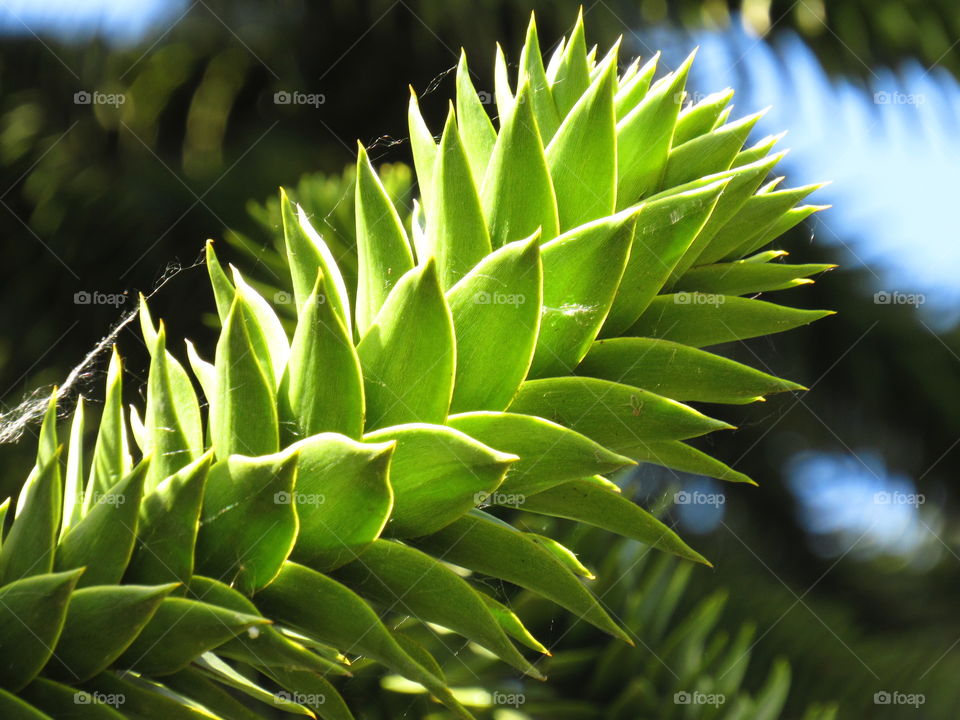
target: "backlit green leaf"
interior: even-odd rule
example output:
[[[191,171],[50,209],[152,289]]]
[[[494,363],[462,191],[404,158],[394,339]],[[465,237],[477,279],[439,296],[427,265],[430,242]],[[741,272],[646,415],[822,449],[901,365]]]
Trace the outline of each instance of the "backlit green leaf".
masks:
[[[683,109],[678,117],[673,139],[673,145],[678,148],[687,142],[707,133],[713,128],[721,113],[728,105],[734,94],[734,90],[729,88],[722,91],[710,94],[695,104]]]
[[[450,288],[491,252],[491,245],[479,199],[466,153],[460,139],[452,102],[437,153],[433,174],[432,202],[426,209],[426,253],[435,258],[442,287]]]
[[[537,121],[544,143],[548,143],[560,124],[560,119],[546,75],[540,48],[535,19],[532,12],[520,58],[520,64],[521,85],[524,77],[530,85],[534,115]]]
[[[746,475],[737,471],[706,453],[680,441],[671,440],[636,443],[630,450],[632,456],[639,462],[648,462],[675,470],[732,482],[742,482],[753,485],[757,484]]]
[[[235,289],[219,261],[214,250],[212,240],[208,240],[205,246],[205,259],[219,317],[222,325],[225,322],[233,301]],[[142,323],[145,329],[145,336],[153,330],[152,323]],[[145,304],[141,300],[141,312],[144,312]]]
[[[208,711],[221,718],[229,718],[237,720],[261,720],[262,715],[254,711],[250,703],[241,702],[237,697],[238,693],[231,693],[226,689],[227,681],[222,678],[213,679],[215,675],[201,670],[194,664],[176,673],[164,676],[164,684],[166,688],[181,694],[200,704]]]
[[[525,382],[509,411],[543,417],[570,428],[587,436],[614,451],[632,457],[631,451],[638,443],[661,440],[686,439],[731,426],[721,421],[712,419],[687,406],[645,390],[609,381],[583,377],[565,377],[529,381]]]
[[[415,92],[411,85],[408,112],[408,123],[411,146],[422,203],[427,206],[431,205],[430,193],[433,185],[433,171],[436,160],[437,144],[422,117]]]
[[[739,248],[736,252],[748,255],[764,247],[775,240],[783,234],[816,213],[832,207],[828,205],[806,205],[790,209],[759,236],[746,246]]]
[[[123,697],[123,711],[128,715],[138,716],[146,720],[210,720],[211,716],[209,711],[195,704],[187,704],[186,699],[176,694],[168,687],[154,681],[139,677],[131,673],[118,673],[107,671],[84,683],[80,692],[85,694],[88,703],[92,704],[96,697],[116,698]]]
[[[263,366],[255,347],[265,346],[263,335],[245,299],[238,292],[220,335],[216,351],[217,390],[216,401],[212,406],[210,420],[213,443],[218,457],[223,458],[235,453],[251,455],[261,455],[276,452],[279,446],[278,421],[274,380],[271,368]]]
[[[577,370],[577,374],[600,378],[641,388],[678,401],[690,401],[739,404],[762,400],[764,395],[781,392],[803,390],[803,386],[773,376],[729,359],[675,342],[651,338],[614,338],[595,343]]]
[[[460,136],[470,164],[475,185],[479,187],[483,180],[496,140],[496,132],[484,106],[473,85],[468,68],[466,54],[462,50],[456,73],[456,113],[459,120]]]
[[[550,553],[557,559],[572,573],[577,576],[589,580],[595,580],[596,576],[585,566],[581,563],[574,552],[559,542],[550,537],[528,532],[525,535]]]
[[[473,412],[450,416],[447,424],[488,445],[519,456],[520,460],[510,466],[498,493],[509,495],[531,495],[567,481],[590,475],[610,472],[634,464],[631,459],[617,454],[579,433],[542,418],[512,413],[484,412]]]
[[[785,153],[780,153],[751,164],[708,176],[671,190],[661,195],[672,195],[678,192],[703,186],[719,180],[727,180],[727,183],[708,220],[672,273],[671,278],[679,277],[698,261],[701,254],[724,225],[736,214],[759,187],[772,168],[784,157]]]
[[[149,435],[148,445],[151,449],[152,459],[146,481],[148,490],[193,461],[202,453],[203,435],[199,404],[191,380],[182,366],[166,349],[166,330],[161,321],[154,345],[150,346],[151,360],[147,388],[147,400],[145,416],[145,426]]]
[[[546,647],[537,640],[527,629],[516,614],[508,607],[478,589],[477,593],[506,634],[510,636],[522,644],[542,654],[551,655]]]
[[[565,118],[545,149],[546,157],[556,195],[559,215],[559,230],[563,232],[614,212],[616,200],[617,162],[616,121],[614,114],[614,97],[616,78],[615,56]]]
[[[462,515],[479,502],[477,498],[499,487],[510,464],[517,460],[516,456],[504,453],[485,445],[457,430],[439,425],[409,424],[385,428],[365,436],[365,442],[380,442],[397,441],[390,467],[390,482],[394,492],[394,506],[385,533],[395,537],[407,537],[424,535],[434,532]]]
[[[273,625],[261,625],[253,632],[239,634],[216,648],[218,655],[260,666],[275,668],[302,669],[321,674],[350,675],[349,671],[343,666],[315,653],[281,633]],[[189,583],[188,597],[236,612],[260,617],[259,609],[249,599],[236,590],[219,581],[196,574]]]
[[[184,668],[203,653],[254,627],[267,624],[267,620],[257,616],[240,613],[199,601],[176,597],[166,597],[160,604],[142,631],[116,662],[117,667],[129,668],[146,675],[159,676],[176,672]]]
[[[563,53],[559,62],[552,88],[557,111],[560,117],[565,117],[588,87],[590,70],[588,65],[583,18],[583,10],[581,6],[574,29],[564,47]]]
[[[295,693],[308,701],[304,703],[317,713],[317,717],[327,720],[354,720],[354,716],[333,684],[320,675],[302,671],[272,668],[268,672],[272,679],[279,685],[291,693]]]
[[[520,86],[517,99],[508,115],[501,114],[502,124],[480,192],[482,205],[493,248],[509,242],[530,236],[540,228],[542,240],[554,238],[558,232],[557,204],[540,134],[534,117],[529,82]]]
[[[292,558],[317,570],[326,571],[353,560],[383,532],[393,506],[393,492],[390,481],[390,466],[394,447],[392,443],[360,443],[333,433],[323,433],[306,439],[290,447],[297,453],[297,483],[289,501],[295,506],[300,524],[300,532]]]
[[[443,423],[448,410],[453,388],[455,355],[452,319],[438,279],[435,262],[429,258],[425,264],[410,271],[395,286],[374,322],[357,347],[363,370],[367,409],[366,428],[371,429],[407,422],[422,422]]]
[[[272,693],[259,685],[213,653],[208,651],[194,661],[194,666],[208,676],[228,687],[232,687],[240,693],[272,707],[292,714],[314,718],[316,717],[311,711],[285,696]]]
[[[441,681],[426,670],[403,650],[372,609],[356,594],[336,581],[296,563],[286,562],[277,579],[257,595],[258,605],[279,621],[302,629],[322,641],[331,643],[344,651],[366,655],[429,689],[432,694],[460,717],[471,720],[471,715],[459,704]]]
[[[212,452],[208,451],[197,460],[165,479],[141,501],[137,539],[125,578],[127,582],[154,584],[173,582],[188,582],[193,572],[195,546],[205,484],[212,460]]]
[[[675,285],[675,290],[686,291],[697,291],[711,294],[734,295],[744,295],[781,290],[814,283],[807,277],[837,267],[831,264],[816,264],[794,265],[779,263],[754,263],[740,261],[731,263],[721,263],[696,267],[688,271]]]
[[[721,228],[698,258],[698,264],[713,263],[725,258],[737,258],[753,250],[757,238],[763,237],[767,231],[787,212],[811,193],[823,186],[821,183],[797,188],[758,193],[750,197],[734,217]]]
[[[318,270],[313,291],[301,308],[291,348],[290,358],[280,385],[280,418],[284,435],[300,438],[328,431],[358,437],[362,434],[365,401],[361,370],[356,350],[345,326],[326,299],[328,294],[325,280]]]
[[[250,334],[254,344],[253,348],[263,367],[269,369],[275,388],[279,383],[290,352],[289,341],[280,320],[268,302],[247,283],[237,269],[231,265],[232,273],[237,297],[241,298],[258,332]],[[302,307],[303,301],[297,306]]]
[[[298,311],[309,297],[315,282],[318,266],[326,280],[329,293],[327,300],[344,323],[350,333],[352,333],[352,324],[349,295],[341,273],[334,257],[326,243],[313,227],[302,207],[293,205],[281,189],[281,207],[286,248],[293,284]]]
[[[67,572],[40,574],[6,583],[0,588],[0,647],[7,648],[9,652],[15,652],[15,656],[0,665],[0,686],[16,691],[28,684],[48,662],[62,630],[70,596],[83,570],[78,569]]]
[[[645,313],[629,331],[631,335],[655,337],[697,347],[702,347],[786,331],[835,313],[825,311],[796,309],[758,300],[730,296],[693,293],[678,293],[658,296],[650,305]]]
[[[74,410],[69,439],[62,503],[62,516],[59,532],[61,537],[72,525],[79,521],[83,513],[83,497],[85,480],[84,475],[85,468],[84,459],[84,429],[85,425],[84,398],[80,395]],[[4,527],[1,519],[0,521],[0,528]]]
[[[633,324],[660,290],[707,221],[726,185],[726,181],[719,181],[708,185],[647,203],[638,217],[629,259],[612,305],[600,333],[604,337],[617,336]]]
[[[415,549],[394,541],[378,540],[365,551],[360,559],[340,569],[337,573],[338,578],[363,596],[375,601],[383,606],[418,618],[423,621],[442,625],[481,645],[521,671],[542,679],[541,675],[512,645],[483,601],[467,582],[434,558]]]
[[[509,243],[488,256],[447,292],[456,338],[456,372],[451,411],[456,412],[479,409],[501,410],[507,406],[529,370],[539,329],[541,310],[542,267],[538,234],[530,238]]]
[[[617,118],[622,118],[635,108],[648,92],[660,58],[659,50],[640,68],[638,64],[639,58],[630,66],[636,70],[630,75],[629,70],[622,75],[618,86],[615,98],[615,109]]]
[[[632,644],[628,636],[607,614],[593,596],[567,568],[563,563],[550,552],[516,529],[483,513],[471,512],[437,533],[416,540],[413,544],[441,559],[472,570],[505,580],[540,594],[601,629]]]
[[[58,571],[86,567],[85,571],[79,582],[80,587],[117,584],[123,576],[131,557],[137,532],[139,510],[146,477],[151,459],[147,458],[142,461],[127,475],[105,493],[95,495],[92,499],[93,504],[83,519],[71,528],[60,541],[56,551],[55,566]]]
[[[0,585],[34,575],[39,575],[50,572],[54,567],[55,547],[62,509],[59,461],[60,454],[59,450],[32,471],[21,491],[22,508],[15,518],[0,548]]]
[[[764,113],[756,113],[690,140],[679,146],[675,145],[670,152],[660,187],[667,188],[679,186],[702,177],[729,169],[753,127]]]
[[[620,494],[604,488],[590,481],[576,480],[528,497],[522,505],[516,505],[521,510],[570,519],[596,526],[696,562],[710,565],[701,555],[687,546],[676,533],[652,515]]]
[[[379,177],[373,168],[363,146],[358,144],[355,198],[358,268],[358,282],[356,300],[356,318],[357,332],[361,336],[366,332],[392,288],[399,278],[413,267],[413,259],[407,237],[398,213]]]
[[[621,209],[634,204],[658,185],[666,164],[671,145],[674,128],[680,109],[682,93],[694,54],[691,54],[676,71],[662,78],[653,85],[636,107],[627,114],[619,118],[617,126],[618,160],[617,208]]]
[[[281,453],[253,458],[235,455],[217,462],[209,471],[204,496],[196,555],[197,570],[204,574],[227,580],[245,593],[252,593],[272,580],[292,550],[297,536],[298,522],[295,507],[291,501],[295,481],[297,460],[296,451],[289,449]]]
[[[95,586],[79,589],[71,597],[63,628],[47,673],[66,682],[81,682],[105,670],[134,640],[152,617],[162,601],[178,585],[170,584],[155,586],[134,585],[114,586]]]
[[[637,215],[642,213],[642,206],[580,226],[547,243],[541,248],[544,278],[542,316],[535,355],[529,372],[529,377],[541,377],[568,373],[578,364],[599,332],[613,301],[629,256]]]
[[[108,370],[103,410],[101,415],[89,478],[84,496],[84,513],[88,512],[95,495],[105,493],[128,472],[132,464],[127,450],[126,431],[122,400],[122,364],[119,354],[114,346]]]
[[[0,700],[0,713],[3,717],[18,720],[25,720],[31,717],[41,718],[45,720],[49,718],[68,717],[72,720],[125,720],[125,716],[109,705],[103,703],[83,702],[88,699],[92,700],[92,696],[73,687],[42,677],[37,677],[34,681],[18,692],[18,697],[29,702],[36,708],[43,711],[46,715],[21,715],[3,704],[6,698]]]
[[[501,131],[503,126],[503,119],[512,113],[515,101],[509,78],[506,60],[501,46],[497,42],[495,56],[494,79],[494,92],[497,110],[500,120]]]

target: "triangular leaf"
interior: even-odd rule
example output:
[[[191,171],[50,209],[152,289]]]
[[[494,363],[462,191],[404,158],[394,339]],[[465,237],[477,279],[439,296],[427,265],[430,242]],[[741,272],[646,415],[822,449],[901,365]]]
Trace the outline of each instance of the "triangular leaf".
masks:
[[[499,486],[510,464],[517,460],[516,456],[500,452],[477,441],[460,431],[440,425],[409,424],[385,428],[365,436],[365,442],[396,442],[390,468],[390,483],[394,492],[394,507],[385,533],[395,537],[419,536],[434,532],[462,515],[478,503],[477,497],[490,492]]]
[[[521,497],[534,494],[559,484],[585,476],[610,472],[634,464],[631,459],[617,454],[579,433],[542,418],[512,413],[484,412],[473,412],[450,416],[447,424],[488,445],[519,456],[520,460],[509,467],[503,483],[497,490],[498,495]]]
[[[482,409],[501,410],[508,405],[529,369],[539,330],[542,299],[542,269],[538,235],[509,243],[488,256],[447,293],[456,335],[456,374],[451,408],[453,412]]]
[[[364,375],[367,410],[366,427],[372,429],[405,422],[423,422],[442,423],[448,411],[453,387],[455,354],[452,321],[439,281],[434,261],[428,258],[427,263],[408,272],[395,286],[374,322],[357,347]],[[411,327],[416,327],[417,333],[410,334]]]

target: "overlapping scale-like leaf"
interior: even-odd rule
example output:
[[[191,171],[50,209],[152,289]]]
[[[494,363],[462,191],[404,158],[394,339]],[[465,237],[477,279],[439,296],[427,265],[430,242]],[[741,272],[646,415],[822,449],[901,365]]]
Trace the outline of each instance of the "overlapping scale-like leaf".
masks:
[[[630,254],[635,225],[644,208],[640,206],[578,227],[545,244],[541,249],[544,269],[543,310],[536,350],[529,373],[532,378],[567,374],[577,365],[598,333],[613,302]]]
[[[463,567],[511,582],[540,594],[614,636],[630,642],[629,637],[610,617],[595,598],[554,554],[511,526],[480,512],[465,515],[439,532],[416,540],[413,544],[439,558]]]
[[[384,607],[396,607],[426,622],[432,622],[449,628],[481,645],[518,669],[540,679],[542,675],[515,649],[484,602],[468,583],[442,563],[427,554],[395,541],[378,540],[357,561],[340,569],[336,576],[354,587],[363,596],[371,598]]]
[[[386,532],[393,537],[415,537],[435,532],[455,520],[477,504],[481,498],[499,487],[510,465],[518,459],[515,455],[498,451],[453,428],[440,425],[409,424],[384,428],[363,437],[366,442],[396,442],[390,469],[390,482],[394,492],[394,505]]]
[[[362,434],[365,411],[365,400],[362,373],[356,349],[345,325],[328,300],[329,290],[319,269],[313,289],[301,308],[288,360],[279,388],[278,420],[283,438],[302,438],[322,432],[336,432],[357,438]],[[365,266],[361,263],[360,272],[363,277]]]
[[[695,347],[703,347],[785,331],[807,324],[831,314],[827,311],[797,309],[755,299],[700,293],[677,293],[658,296],[629,331],[633,335],[654,337],[681,343]]]
[[[293,492],[279,499],[295,507],[299,523],[298,541],[291,557],[317,570],[328,570],[354,560],[379,537],[390,517],[394,504],[394,492],[390,480],[390,467],[395,447],[393,442],[357,442],[336,433],[321,433],[301,441],[290,447],[297,453],[297,478]]]
[[[481,188],[481,200],[493,247],[526,237],[540,230],[543,241],[557,236],[559,226],[557,203],[540,133],[533,111],[532,93],[529,82],[523,82],[509,113],[505,114]]]
[[[543,272],[538,233],[529,238],[507,244],[488,256],[447,292],[455,332],[456,360],[454,389],[450,408],[452,412],[481,409],[502,410],[508,405],[529,370],[538,336],[541,320]]]
[[[688,439],[731,426],[725,422],[713,419],[687,406],[649,391],[615,382],[587,377],[562,377],[527,381],[522,387],[510,408],[511,412],[540,416],[575,430],[616,452],[630,456],[633,448],[643,442]]]
[[[787,391],[804,390],[803,386],[773,376],[729,359],[684,344],[662,339],[632,337],[605,340],[596,342],[575,372],[580,375],[601,378],[645,389],[675,400],[739,404],[762,400],[765,395]]]
[[[414,265],[410,245],[397,210],[372,166],[363,146],[358,144],[355,202],[358,267],[358,284],[356,296],[356,324],[358,334],[362,336],[370,326],[394,285]],[[323,302],[327,304],[326,298],[330,291],[324,291]]]
[[[394,287],[370,328],[357,347],[363,372],[366,402],[366,428],[372,430],[390,425],[414,422],[442,423],[448,411],[452,394],[455,368],[455,341],[451,315],[440,284],[435,262],[430,258],[426,263],[409,271]]]
[[[321,640],[328,642],[348,652],[362,653],[390,667],[414,682],[419,682],[460,717],[471,719],[471,715],[465,710],[441,681],[405,652],[374,612],[360,597],[341,583],[301,565],[288,562],[283,567],[278,577],[258,595],[258,603],[273,616],[295,627],[302,628]],[[310,603],[303,603],[303,596],[312,598]]]
[[[426,236],[421,261],[431,256],[436,260],[439,277],[444,288],[451,287],[491,252],[491,244],[473,174],[462,142],[452,102],[437,152],[434,165],[431,203],[426,209]]]
[[[517,455],[519,460],[510,466],[502,484],[497,491],[499,495],[522,497],[534,494],[571,480],[591,475],[611,472],[635,464],[630,458],[617,454],[587,437],[554,422],[529,414],[486,412],[473,412],[450,416],[449,425],[489,445]]]
[[[251,593],[265,586],[277,575],[293,548],[297,536],[298,520],[295,506],[292,501],[297,464],[297,449],[291,449],[281,453],[253,458],[234,455],[219,461],[209,470],[200,521],[196,559],[198,572],[226,579],[245,592]]]

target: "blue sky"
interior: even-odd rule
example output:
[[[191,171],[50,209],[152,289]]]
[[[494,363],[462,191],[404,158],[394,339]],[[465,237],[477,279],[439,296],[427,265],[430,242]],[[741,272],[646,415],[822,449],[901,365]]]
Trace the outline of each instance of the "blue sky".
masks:
[[[179,0],[0,0],[0,32],[18,35],[51,35],[66,38],[84,37],[98,33],[116,42],[134,42],[145,36],[155,24],[166,19],[176,19],[186,8],[186,2]]]

